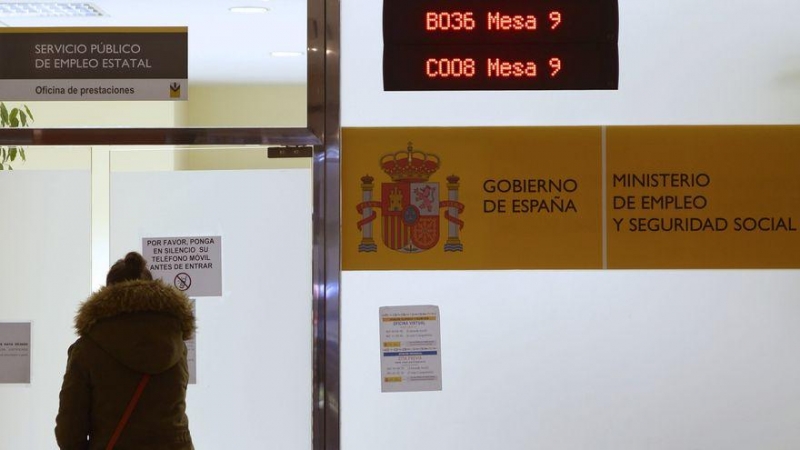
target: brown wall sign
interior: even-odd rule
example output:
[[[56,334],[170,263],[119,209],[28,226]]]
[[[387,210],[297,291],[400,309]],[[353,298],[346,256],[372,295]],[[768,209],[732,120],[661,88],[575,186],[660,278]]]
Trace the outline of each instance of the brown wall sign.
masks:
[[[66,100],[71,101],[96,100],[187,100],[188,80],[188,31],[187,27],[56,28],[0,28],[0,55],[4,62],[0,67],[0,96],[3,100],[38,101]]]

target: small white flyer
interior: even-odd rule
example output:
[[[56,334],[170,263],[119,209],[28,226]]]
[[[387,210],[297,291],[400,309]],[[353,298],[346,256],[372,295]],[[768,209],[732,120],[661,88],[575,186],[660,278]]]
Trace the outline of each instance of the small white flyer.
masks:
[[[30,384],[31,378],[31,322],[12,323],[0,322],[0,383],[11,384]]]
[[[222,296],[222,241],[221,236],[180,236],[178,237],[148,237],[142,238],[142,254],[148,263],[148,268],[152,274],[154,279],[161,279],[166,283],[172,285],[190,297]]]
[[[442,391],[440,318],[438,306],[422,305],[420,306],[397,306],[380,308],[381,362],[382,392]]]

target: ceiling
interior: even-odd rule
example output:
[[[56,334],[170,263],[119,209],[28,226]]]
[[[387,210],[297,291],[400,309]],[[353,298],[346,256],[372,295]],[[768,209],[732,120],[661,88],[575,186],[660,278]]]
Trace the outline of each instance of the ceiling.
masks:
[[[69,27],[86,26],[101,27],[134,26],[187,26],[189,39],[189,82],[200,84],[306,84],[306,49],[307,43],[306,22],[306,0],[94,0],[87,2],[103,12],[103,17],[9,17],[0,15],[0,23],[12,27]],[[233,13],[229,8],[251,6],[267,8],[268,12],[252,14]],[[301,56],[272,56],[271,52],[300,52]],[[51,3],[76,3],[71,0]]]

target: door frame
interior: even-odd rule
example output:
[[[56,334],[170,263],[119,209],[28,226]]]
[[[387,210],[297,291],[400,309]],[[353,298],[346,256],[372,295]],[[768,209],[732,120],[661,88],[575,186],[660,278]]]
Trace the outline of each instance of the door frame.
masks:
[[[312,280],[314,333],[313,358],[313,450],[340,450],[339,388],[340,274],[340,159],[340,0],[307,0],[307,126],[294,128],[63,128],[0,128],[0,145],[25,146],[132,145],[256,145],[312,147],[313,193]]]

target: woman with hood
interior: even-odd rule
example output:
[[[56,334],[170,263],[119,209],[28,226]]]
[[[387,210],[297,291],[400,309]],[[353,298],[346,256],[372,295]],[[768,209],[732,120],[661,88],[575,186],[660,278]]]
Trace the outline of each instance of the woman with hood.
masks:
[[[143,257],[134,251],[114,264],[108,272],[106,286],[93,294],[81,305],[74,322],[79,338],[69,347],[67,366],[60,394],[60,402],[55,431],[60,450],[146,449],[151,450],[193,450],[185,408],[186,391],[189,377],[185,341],[194,336],[195,320],[189,300],[183,293],[159,280],[153,280]]]

